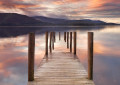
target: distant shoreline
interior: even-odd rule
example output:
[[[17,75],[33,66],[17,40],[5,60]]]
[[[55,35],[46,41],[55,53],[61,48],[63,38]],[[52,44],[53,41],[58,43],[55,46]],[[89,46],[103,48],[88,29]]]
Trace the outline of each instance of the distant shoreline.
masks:
[[[68,30],[72,30],[76,29],[80,30],[79,29],[83,31],[88,30],[86,31],[98,30],[103,29],[107,27],[109,28],[110,27],[115,27],[119,28],[120,25],[111,25],[113,26],[109,25],[100,25],[98,26],[0,26],[0,38],[9,37],[14,37],[22,35],[25,35],[31,32],[35,32],[37,34],[42,34],[46,32],[47,30],[49,32],[54,31],[61,32],[62,30],[62,32],[66,31],[67,33]]]
[[[58,26],[60,25],[56,26],[50,26],[52,25],[48,26],[0,26],[1,27],[98,27],[99,26],[99,27],[103,26],[101,27],[106,26],[120,26],[120,24],[116,25],[95,25],[85,26]]]

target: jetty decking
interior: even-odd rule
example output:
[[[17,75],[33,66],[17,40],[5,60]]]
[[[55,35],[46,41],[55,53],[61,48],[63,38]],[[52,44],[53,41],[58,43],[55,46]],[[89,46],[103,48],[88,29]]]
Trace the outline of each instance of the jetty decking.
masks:
[[[34,79],[33,81],[29,81],[28,84],[29,85],[94,85],[94,84],[93,80],[88,78],[89,76],[87,71],[86,73],[86,71],[81,63],[78,58],[77,55],[71,53],[71,48],[69,53],[69,51],[58,50],[54,49],[51,54],[50,52],[48,55],[48,52],[47,53],[40,64],[34,75]],[[46,51],[48,51],[48,48],[49,47],[45,48],[47,49]],[[60,39],[60,33],[59,35],[59,41]],[[47,42],[48,44],[48,40],[46,40]],[[68,45],[67,46],[69,49]],[[47,46],[47,44],[45,45]],[[48,37],[48,34],[47,35]]]

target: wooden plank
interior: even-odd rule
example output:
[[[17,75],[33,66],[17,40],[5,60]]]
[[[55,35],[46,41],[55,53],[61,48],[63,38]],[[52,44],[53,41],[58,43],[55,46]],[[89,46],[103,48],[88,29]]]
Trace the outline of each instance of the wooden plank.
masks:
[[[77,57],[75,60],[74,56],[75,55],[68,52],[59,52],[55,50],[54,51],[52,54],[52,58],[49,58],[47,62],[46,63],[45,59],[42,60],[43,64],[39,67],[38,68],[35,73],[35,81],[33,82],[29,82],[28,85],[94,85],[94,82],[93,81],[88,79],[87,77],[87,73],[83,66],[79,61]]]

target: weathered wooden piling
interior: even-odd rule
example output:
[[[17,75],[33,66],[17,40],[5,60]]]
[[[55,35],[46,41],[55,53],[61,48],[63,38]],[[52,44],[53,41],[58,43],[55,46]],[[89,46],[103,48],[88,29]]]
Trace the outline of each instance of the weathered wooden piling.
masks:
[[[61,35],[59,31],[59,40],[61,40]]]
[[[50,43],[49,47],[50,49],[50,53],[52,53],[52,32],[50,32]]]
[[[54,42],[56,42],[56,33],[54,31]]]
[[[70,32],[70,51],[72,54],[72,32]]]
[[[70,49],[72,49],[72,36],[73,34],[74,36],[74,55],[68,52],[63,50],[61,51],[55,49],[54,52],[54,54],[50,56],[49,63],[48,60],[48,55],[47,53],[46,58],[47,59],[43,58],[41,62],[43,64],[38,66],[34,75],[34,59],[35,41],[35,37],[34,33],[30,33],[29,36],[29,40],[28,57],[28,79],[30,82],[29,81],[27,85],[52,85],[56,84],[63,85],[75,85],[73,84],[80,85],[95,85],[92,79],[93,79],[93,33],[91,32],[88,33],[88,56],[89,54],[88,61],[88,73],[87,73],[82,64],[77,57],[76,59],[73,59],[77,56],[76,53],[77,38],[77,34],[75,31],[74,34],[71,33],[73,32],[70,32]],[[49,43],[51,44],[50,45],[54,44],[54,34],[52,31],[50,34],[50,41],[53,41]],[[48,32],[46,32],[46,38],[45,36],[46,42],[46,50],[44,50],[48,53]],[[67,39],[69,39],[68,34],[67,32]],[[88,78],[85,77],[88,75]],[[45,60],[47,61],[46,63]],[[68,76],[70,77],[65,77]],[[73,56],[74,58],[72,58]],[[72,50],[71,51],[72,53]],[[31,82],[32,81],[34,82]]]
[[[78,33],[74,32],[74,53],[76,56],[76,51],[77,39],[76,41],[77,34]]]
[[[45,53],[47,56],[48,54],[48,32],[46,32],[46,43],[45,48],[46,46]]]
[[[67,40],[66,35],[67,33],[65,31],[65,42],[67,41],[66,38]]]
[[[34,60],[35,46],[35,34],[34,33],[30,33],[29,36],[29,41],[28,54],[28,81],[33,81],[34,79]]]
[[[93,80],[93,32],[88,32],[88,79]]]
[[[67,32],[67,48],[69,48],[69,32]]]
[[[54,32],[52,32],[52,48],[54,51]]]
[[[66,32],[64,32],[64,40],[66,43]]]

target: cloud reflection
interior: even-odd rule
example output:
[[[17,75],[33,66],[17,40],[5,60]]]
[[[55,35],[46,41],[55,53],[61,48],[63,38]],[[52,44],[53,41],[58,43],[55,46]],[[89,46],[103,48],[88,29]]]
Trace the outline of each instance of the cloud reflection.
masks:
[[[0,83],[3,85],[27,85],[27,73],[28,68],[27,64],[28,66],[27,60],[28,62],[28,58],[27,55],[28,57],[27,51],[28,53],[28,36],[20,36],[16,38],[1,38],[0,41]],[[37,40],[36,38],[36,46],[37,44],[36,50],[37,48],[35,55],[35,66],[39,66],[38,65],[44,55],[43,48],[44,50],[44,46],[41,45],[41,44],[38,44],[39,41],[39,43],[42,41],[43,42],[45,41],[40,40]],[[17,83],[20,82],[22,83]]]

